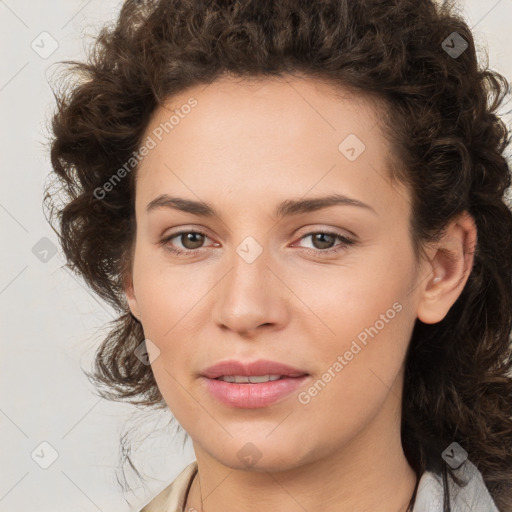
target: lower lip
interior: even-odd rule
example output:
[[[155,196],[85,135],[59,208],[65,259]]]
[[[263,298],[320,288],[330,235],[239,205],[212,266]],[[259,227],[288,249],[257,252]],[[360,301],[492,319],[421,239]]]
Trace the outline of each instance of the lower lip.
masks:
[[[305,376],[292,378],[284,378],[274,381],[270,381],[262,383],[249,383],[245,384],[230,383],[220,380],[202,377],[205,381],[208,391],[219,401],[229,406],[240,408],[259,408],[268,406],[296,390],[310,377],[306,374]]]

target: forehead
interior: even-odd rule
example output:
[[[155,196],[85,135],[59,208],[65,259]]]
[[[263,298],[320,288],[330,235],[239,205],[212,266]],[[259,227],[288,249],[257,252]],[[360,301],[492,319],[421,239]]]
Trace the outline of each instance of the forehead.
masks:
[[[146,203],[170,187],[186,192],[189,197],[207,195],[215,188],[218,192],[249,191],[254,199],[283,192],[283,197],[302,196],[309,190],[320,193],[333,191],[341,185],[348,190],[337,190],[368,197],[368,188],[385,188],[388,177],[389,148],[381,133],[379,119],[383,108],[381,104],[349,91],[309,78],[290,77],[249,79],[223,77],[208,85],[198,85],[173,96],[153,113],[144,135],[153,139],[154,146],[144,158],[137,173],[137,196],[143,196]]]
[[[362,133],[376,128],[383,107],[381,102],[343,88],[308,77],[289,77],[244,78],[228,76],[223,76],[210,84],[194,86],[169,98],[164,106],[156,109],[147,128],[150,132],[159,127],[163,137],[172,131],[176,137],[189,135],[188,124],[197,137],[204,139],[221,139],[234,134],[266,137],[295,139],[303,134],[310,137],[316,133],[320,135],[336,131],[338,136],[350,130]],[[169,121],[173,114],[179,114],[179,119],[175,118],[169,127]],[[193,99],[196,104],[191,108],[187,107]]]

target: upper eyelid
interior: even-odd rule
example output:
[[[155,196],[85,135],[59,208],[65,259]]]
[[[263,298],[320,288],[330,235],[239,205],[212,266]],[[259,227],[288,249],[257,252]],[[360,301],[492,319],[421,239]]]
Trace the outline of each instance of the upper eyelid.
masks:
[[[320,227],[312,227],[304,228],[304,231],[299,230],[299,235],[294,235],[299,238],[316,233],[325,231],[343,237],[357,239],[358,237],[355,233],[345,228],[327,227],[324,226]],[[161,238],[167,238],[176,236],[180,234],[191,232],[196,232],[203,233],[211,239],[213,238],[208,234],[208,230],[207,228],[191,226],[187,226],[178,229],[178,231],[171,233],[167,235],[165,234],[161,235]],[[342,232],[338,232],[338,230],[342,230]]]
[[[355,240],[358,238],[356,234],[346,229],[342,230],[339,228],[322,227],[320,228],[308,228],[303,232],[302,232],[297,235],[298,239],[300,239],[306,236],[318,233],[325,232],[332,235]]]

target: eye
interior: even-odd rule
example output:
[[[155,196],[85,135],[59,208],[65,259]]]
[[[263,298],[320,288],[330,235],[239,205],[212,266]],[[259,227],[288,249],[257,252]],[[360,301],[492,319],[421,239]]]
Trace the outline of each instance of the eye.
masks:
[[[199,249],[204,242],[204,239],[209,237],[205,233],[199,230],[184,230],[169,235],[163,238],[158,244],[165,247],[164,248],[170,252],[177,254],[184,254],[196,252],[196,249]],[[176,238],[182,244],[183,248],[178,247],[178,248],[172,246],[170,241]]]
[[[301,247],[309,254],[318,255],[331,255],[347,248],[347,247],[356,243],[354,240],[338,233],[325,230],[319,230],[305,234],[299,239],[302,240],[311,237],[312,243],[317,247],[313,249],[305,247]],[[341,241],[337,246],[332,244],[337,240]]]
[[[356,243],[354,240],[338,233],[325,230],[318,230],[303,235],[300,240],[312,237],[313,244],[317,248],[300,247],[309,254],[316,255],[330,255],[345,249],[348,246]],[[183,230],[164,237],[158,244],[163,247],[169,252],[180,255],[190,255],[201,249],[205,239],[209,238],[203,231],[197,230]],[[181,243],[182,247],[175,247],[171,240],[176,239]],[[331,246],[337,239],[340,243],[337,245]]]

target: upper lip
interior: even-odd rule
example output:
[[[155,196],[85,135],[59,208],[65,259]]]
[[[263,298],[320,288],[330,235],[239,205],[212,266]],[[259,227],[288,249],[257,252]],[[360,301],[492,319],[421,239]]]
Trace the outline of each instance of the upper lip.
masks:
[[[260,359],[260,360],[249,362],[245,362],[234,360],[230,360],[222,361],[209,367],[203,371],[201,375],[208,378],[213,379],[223,376],[250,376],[277,375],[293,377],[298,377],[308,374],[301,370],[282,363],[269,360]]]

